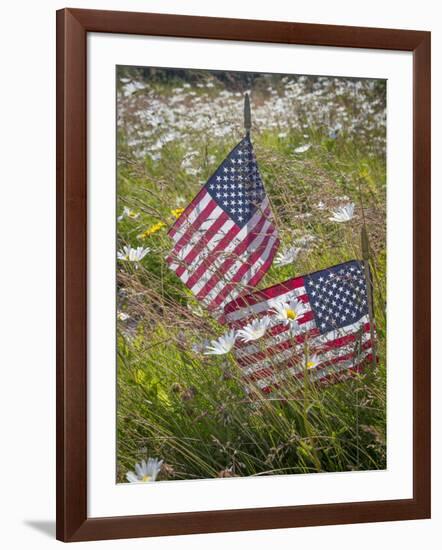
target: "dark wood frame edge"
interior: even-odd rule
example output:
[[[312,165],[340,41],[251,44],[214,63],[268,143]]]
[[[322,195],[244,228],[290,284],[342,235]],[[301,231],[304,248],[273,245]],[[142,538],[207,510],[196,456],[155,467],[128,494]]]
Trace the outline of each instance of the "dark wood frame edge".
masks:
[[[268,21],[224,19],[189,16],[69,9],[57,11],[57,115],[56,119],[57,141],[56,163],[57,181],[57,498],[57,539],[68,542],[90,540],[279,528],[430,518],[430,189],[430,32],[334,26]],[[414,75],[413,214],[414,339],[413,364],[413,499],[199,512],[88,519],[87,514],[87,419],[86,400],[87,348],[86,327],[87,281],[86,240],[87,234],[86,67],[87,53],[86,40],[88,32],[116,33],[348,47],[413,51]]]

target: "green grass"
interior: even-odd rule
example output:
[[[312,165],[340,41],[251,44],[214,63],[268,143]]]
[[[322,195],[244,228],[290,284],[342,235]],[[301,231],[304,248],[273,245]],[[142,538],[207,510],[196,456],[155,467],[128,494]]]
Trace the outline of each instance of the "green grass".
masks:
[[[373,149],[368,133],[362,137],[344,128],[334,140],[321,123],[311,123],[283,130],[286,135],[280,138],[281,128],[254,127],[252,137],[261,173],[271,202],[284,248],[306,234],[315,238],[292,265],[281,267],[272,266],[260,284],[260,288],[361,256],[360,241],[363,207],[371,245],[375,311],[378,340],[378,366],[339,384],[321,388],[308,382],[286,381],[277,394],[266,397],[252,387],[253,400],[247,397],[233,356],[210,357],[194,351],[193,347],[226,331],[202,309],[187,289],[167,267],[164,258],[172,246],[165,232],[175,219],[171,211],[187,204],[241,136],[241,117],[233,134],[215,137],[209,130],[195,128],[161,146],[161,159],[139,153],[130,129],[146,103],[139,104],[146,92],[165,102],[175,94],[170,83],[145,81],[135,94],[119,97],[120,120],[118,139],[118,214],[127,206],[140,214],[136,219],[126,218],[118,223],[118,245],[149,246],[151,250],[138,266],[128,262],[118,262],[118,308],[131,317],[118,321],[118,391],[117,424],[118,482],[125,482],[125,473],[146,456],[160,457],[166,462],[158,479],[187,479],[220,477],[378,469],[386,468],[386,391],[385,338],[386,267],[385,226],[385,154],[382,146]],[[357,217],[341,225],[328,220],[331,210],[344,202],[355,202]],[[146,123],[145,148],[157,141],[167,123],[158,129]],[[200,88],[188,87],[205,101],[213,101],[224,88],[219,82],[203,97]],[[159,221],[165,226],[143,240],[137,237]],[[294,148],[307,142],[312,145],[306,153],[294,154]],[[373,124],[373,141],[383,135],[384,130]],[[190,117],[184,108],[175,117]]]

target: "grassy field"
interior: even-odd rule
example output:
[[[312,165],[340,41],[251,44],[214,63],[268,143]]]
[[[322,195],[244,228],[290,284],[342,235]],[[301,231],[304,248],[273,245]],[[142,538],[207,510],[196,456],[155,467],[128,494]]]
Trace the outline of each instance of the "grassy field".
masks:
[[[379,81],[269,75],[233,75],[194,71],[152,71],[121,67],[117,73],[118,105],[118,251],[125,246],[150,248],[140,262],[119,261],[117,274],[118,332],[117,482],[126,482],[126,473],[144,458],[155,457],[164,460],[157,480],[187,479],[377,469],[386,468],[386,375],[385,354],[386,250],[385,82]],[[243,135],[242,116],[244,90],[252,91],[252,142],[280,233],[282,250],[294,245],[302,249],[294,263],[281,267],[273,265],[260,283],[260,288],[361,256],[360,233],[364,218],[370,238],[379,367],[367,370],[350,380],[324,388],[289,380],[276,396],[248,398],[241,383],[239,368],[231,354],[217,357],[202,354],[205,343],[226,331],[198,303],[164,261],[172,245],[166,230]],[[329,221],[332,212],[344,204],[355,203],[355,217],[346,223]]]

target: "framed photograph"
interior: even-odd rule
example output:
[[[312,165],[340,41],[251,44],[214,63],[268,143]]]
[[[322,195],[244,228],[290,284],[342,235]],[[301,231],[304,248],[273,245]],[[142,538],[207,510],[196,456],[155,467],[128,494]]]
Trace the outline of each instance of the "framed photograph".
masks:
[[[64,9],[57,13],[57,539],[72,541],[428,518],[430,514],[430,36],[429,32],[167,15]]]

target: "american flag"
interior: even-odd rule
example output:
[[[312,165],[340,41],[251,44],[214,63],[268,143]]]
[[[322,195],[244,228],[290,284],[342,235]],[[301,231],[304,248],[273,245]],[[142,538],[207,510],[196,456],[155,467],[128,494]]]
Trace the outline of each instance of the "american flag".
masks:
[[[265,335],[258,340],[248,342],[236,341],[234,352],[245,382],[256,385],[265,393],[269,393],[282,386],[288,377],[303,378],[306,371],[312,381],[331,382],[347,377],[351,372],[359,371],[372,360],[373,346],[370,327],[366,278],[362,262],[354,260],[312,273],[236,299],[225,307],[225,317],[231,329],[239,330],[254,320],[268,316],[272,321]],[[278,316],[275,311],[284,311],[284,315]],[[299,312],[298,318],[294,310]]]
[[[225,305],[243,292],[255,287],[271,265],[279,241],[270,206],[259,171],[250,138],[246,136],[229,154],[177,220],[168,233],[173,240],[173,248],[166,260],[171,268],[198,299],[222,321],[222,312]]]

